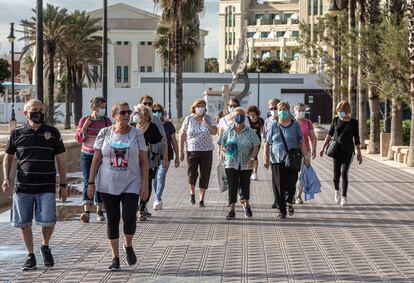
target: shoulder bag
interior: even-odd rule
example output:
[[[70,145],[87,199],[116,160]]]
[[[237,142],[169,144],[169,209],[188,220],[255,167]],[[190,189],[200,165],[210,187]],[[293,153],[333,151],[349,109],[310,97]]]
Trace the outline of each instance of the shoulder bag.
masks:
[[[281,137],[284,144],[285,149],[287,153],[285,157],[285,166],[293,171],[298,172],[300,171],[302,163],[302,152],[301,150],[297,148],[293,148],[289,150],[282,130],[280,126],[281,125],[278,125]]]
[[[330,141],[325,151],[325,154],[330,157],[333,158],[335,158],[339,150],[340,145],[341,143],[341,139],[343,134],[348,127],[350,123],[348,123],[341,134],[339,138],[338,135],[338,127],[336,124],[335,131],[333,138]]]

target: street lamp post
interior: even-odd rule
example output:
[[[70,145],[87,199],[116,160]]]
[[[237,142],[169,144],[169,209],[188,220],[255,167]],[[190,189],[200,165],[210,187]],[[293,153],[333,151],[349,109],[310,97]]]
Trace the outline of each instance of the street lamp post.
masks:
[[[43,40],[43,0],[37,0],[36,11],[36,94],[38,99],[43,102],[44,98],[44,94],[43,93],[44,89],[43,82],[43,49],[44,45]]]
[[[7,38],[8,40],[11,44],[11,81],[12,101],[12,109],[11,114],[10,127],[11,129],[16,127],[16,121],[14,108],[15,98],[15,87],[14,83],[15,79],[14,64],[14,43],[16,39],[14,35],[14,23],[10,23],[10,33],[8,37]]]
[[[258,75],[258,84],[257,86],[258,88],[257,105],[260,110],[260,75],[261,71],[260,62],[258,59],[256,67],[256,71]]]
[[[162,65],[163,69],[163,105],[165,108],[166,98],[166,67],[167,69],[166,63],[167,65],[165,58],[163,61],[163,67]]]
[[[171,80],[171,46],[172,48],[171,39],[171,34],[169,34],[168,37],[168,115],[170,120],[171,118]]]
[[[108,96],[107,98],[108,92],[108,37],[107,33],[108,29],[108,21],[107,0],[103,0],[103,27],[102,48],[102,95],[107,102],[108,100]],[[106,106],[106,110],[107,112],[107,108]]]

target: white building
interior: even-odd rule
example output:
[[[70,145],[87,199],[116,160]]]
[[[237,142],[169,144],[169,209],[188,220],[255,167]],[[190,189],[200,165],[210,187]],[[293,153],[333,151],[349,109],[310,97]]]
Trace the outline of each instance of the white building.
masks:
[[[243,34],[248,39],[249,49],[249,63],[256,59],[263,59],[267,57],[275,57],[283,61],[287,60],[291,62],[290,73],[310,73],[310,67],[305,58],[299,54],[299,45],[298,41],[299,33],[299,22],[309,24],[312,28],[318,17],[322,16],[326,11],[330,1],[326,0],[270,0],[260,3],[256,0],[220,0],[219,17],[219,71],[223,72],[229,67],[225,65],[226,58],[234,58],[238,48],[239,40]]]
[[[123,3],[119,3],[108,7],[108,88],[122,88],[137,87],[139,83],[140,74],[145,73],[162,72],[162,62],[161,57],[155,48],[154,43],[156,36],[156,29],[160,16]],[[194,56],[184,62],[183,72],[204,72],[204,40],[208,32],[204,30],[200,30],[200,46],[196,51]],[[102,9],[100,9],[89,12],[91,16],[102,18],[103,13]],[[96,70],[99,71],[100,66],[95,66]]]

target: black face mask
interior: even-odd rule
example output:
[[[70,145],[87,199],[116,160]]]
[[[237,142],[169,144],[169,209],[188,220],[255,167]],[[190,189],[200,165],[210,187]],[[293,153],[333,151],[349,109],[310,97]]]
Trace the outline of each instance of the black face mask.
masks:
[[[30,112],[29,117],[29,118],[33,123],[38,124],[43,124],[44,122],[44,114],[42,112],[38,111],[39,112]]]

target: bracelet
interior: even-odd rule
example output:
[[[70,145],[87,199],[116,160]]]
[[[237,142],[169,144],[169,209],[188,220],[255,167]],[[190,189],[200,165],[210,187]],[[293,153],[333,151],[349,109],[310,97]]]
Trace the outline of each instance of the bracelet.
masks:
[[[3,181],[7,180],[11,180],[9,179],[11,178],[7,177],[3,179]]]
[[[61,187],[65,187],[66,189],[67,185],[66,183],[60,183],[59,186]]]
[[[88,182],[88,185],[95,185],[95,182]]]

